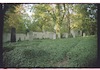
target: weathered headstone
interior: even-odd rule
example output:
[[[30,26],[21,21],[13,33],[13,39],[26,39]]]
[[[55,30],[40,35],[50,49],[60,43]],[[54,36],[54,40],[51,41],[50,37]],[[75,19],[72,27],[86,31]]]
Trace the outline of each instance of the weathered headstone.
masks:
[[[71,30],[71,35],[72,33],[73,38],[75,38],[75,34],[74,30]]]
[[[87,36],[85,35],[87,34],[83,33],[83,37]]]
[[[53,37],[53,39],[56,39],[56,34],[54,32]]]
[[[11,29],[11,42],[16,42],[16,29],[17,28],[13,27]]]
[[[26,36],[26,40],[29,40],[29,31]]]
[[[31,30],[29,33],[29,41],[32,41],[33,39],[33,32]]]
[[[65,33],[65,38],[68,38],[68,33]]]
[[[82,36],[82,30],[80,30],[80,36]]]

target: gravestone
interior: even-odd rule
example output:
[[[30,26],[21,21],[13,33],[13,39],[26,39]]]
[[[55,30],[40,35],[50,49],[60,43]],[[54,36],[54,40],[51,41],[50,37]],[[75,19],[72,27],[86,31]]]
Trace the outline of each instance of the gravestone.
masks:
[[[75,38],[75,34],[74,30],[71,30],[71,35],[72,33],[73,38]]]
[[[29,34],[29,41],[32,41],[33,39],[33,31],[30,31]]]
[[[65,38],[68,38],[68,33],[63,33],[65,34]]]
[[[37,34],[34,34],[33,32],[33,34],[34,38],[33,36],[34,39],[37,38]]]
[[[28,32],[25,38],[25,40],[29,40],[29,32]]]
[[[61,38],[60,33],[58,33],[58,38]]]
[[[11,42],[16,42],[16,29],[17,28],[13,27],[11,29]]]
[[[56,33],[53,34],[53,39],[56,39]]]
[[[83,33],[83,37],[87,36],[85,35],[87,34]]]
[[[80,36],[82,36],[82,30],[80,30]]]

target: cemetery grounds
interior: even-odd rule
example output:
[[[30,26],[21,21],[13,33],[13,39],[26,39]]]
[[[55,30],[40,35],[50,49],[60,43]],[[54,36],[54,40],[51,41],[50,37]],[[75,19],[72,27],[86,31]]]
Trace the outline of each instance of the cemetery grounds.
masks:
[[[78,37],[74,38],[60,39],[54,39],[56,40],[50,39],[35,39],[31,41],[22,41],[13,43],[7,42],[3,44],[3,58],[4,66],[7,67],[94,67],[96,66],[97,52],[97,36],[89,36],[85,37]]]

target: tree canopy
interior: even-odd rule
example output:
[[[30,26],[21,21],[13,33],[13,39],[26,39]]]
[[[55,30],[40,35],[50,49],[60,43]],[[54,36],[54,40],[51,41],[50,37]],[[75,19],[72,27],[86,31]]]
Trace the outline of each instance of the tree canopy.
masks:
[[[97,5],[95,4],[18,4],[20,5],[10,7],[6,12],[5,14],[5,18],[4,22],[5,22],[4,26],[4,30],[5,32],[9,32],[11,28],[11,27],[15,27],[17,32],[20,33],[22,33],[26,31],[27,30],[28,30],[36,32],[45,32],[47,31],[52,32],[56,32],[56,34],[59,33],[70,33],[70,30],[81,30],[87,34],[90,35],[96,34],[97,32]]]

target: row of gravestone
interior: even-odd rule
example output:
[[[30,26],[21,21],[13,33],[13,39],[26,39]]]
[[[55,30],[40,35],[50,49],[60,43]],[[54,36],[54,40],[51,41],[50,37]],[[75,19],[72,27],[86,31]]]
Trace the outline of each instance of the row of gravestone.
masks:
[[[34,39],[47,39],[45,38],[50,39],[56,39],[57,37],[55,33],[53,32],[34,32],[30,31],[29,33],[25,34],[16,34],[16,41],[22,40],[20,41],[29,40],[30,41]],[[3,42],[11,41],[10,40],[11,34],[9,33],[4,33],[3,36]],[[75,36],[79,35],[77,31],[75,34],[75,31],[71,31],[72,37],[77,37]],[[63,33],[62,36],[64,38],[68,38],[68,33]],[[59,32],[58,37],[59,38],[61,38],[61,34]],[[81,35],[81,34],[80,33],[80,35]],[[85,37],[85,34],[84,35]]]
[[[56,39],[56,34],[52,32],[34,32],[30,31],[29,33],[25,34],[16,34],[16,41],[22,40],[20,41],[29,40],[30,41],[34,39],[46,39],[44,38],[52,39]],[[11,33],[4,33],[3,36],[3,42],[9,42],[11,38]]]

